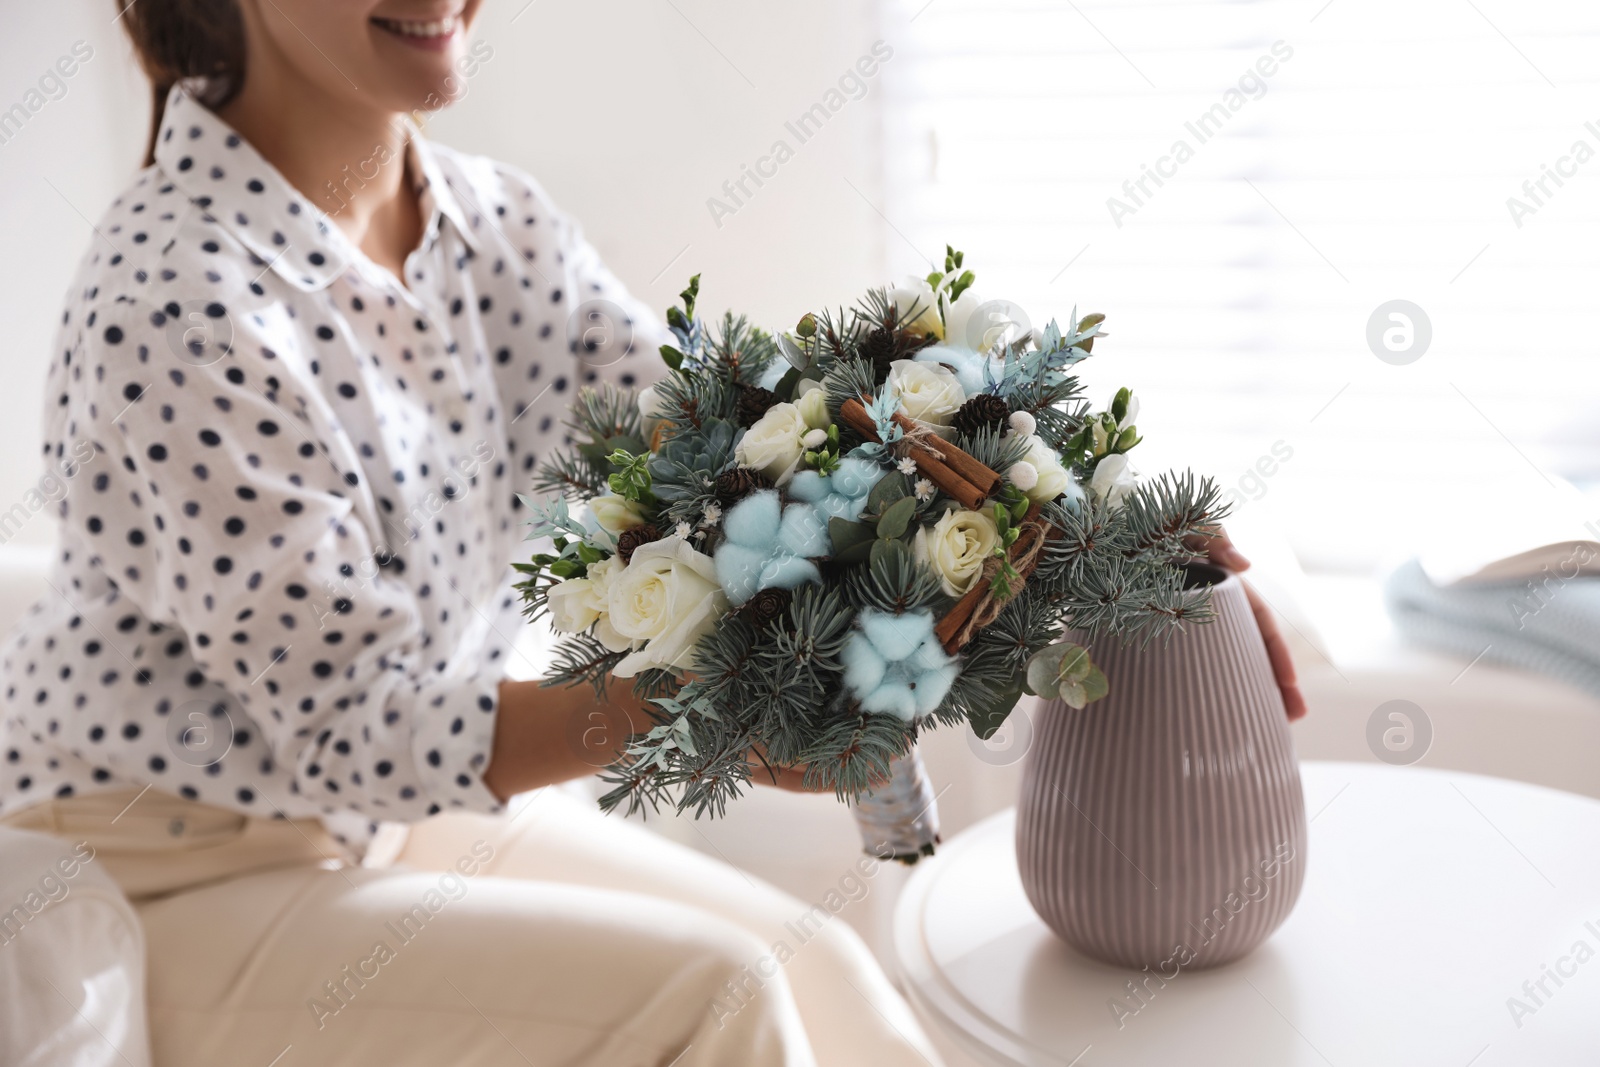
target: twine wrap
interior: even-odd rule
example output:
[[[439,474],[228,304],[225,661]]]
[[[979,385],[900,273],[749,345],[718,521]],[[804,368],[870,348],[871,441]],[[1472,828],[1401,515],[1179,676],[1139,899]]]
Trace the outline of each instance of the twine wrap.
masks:
[[[1038,505],[1033,505],[1017,527],[1018,536],[1006,555],[1016,574],[1005,579],[1007,594],[1003,597],[995,597],[993,587],[994,579],[1001,569],[1001,560],[991,558],[985,562],[980,580],[939,622],[935,632],[946,652],[953,655],[966,645],[977,632],[994,621],[1012,597],[1021,592],[1037,565],[1040,553],[1055,529],[1042,517]]]
[[[922,855],[931,855],[940,839],[936,797],[919,754],[914,748],[909,755],[891,761],[889,781],[870,794],[862,796],[853,810],[866,852],[880,858],[893,858],[904,863],[915,863]]]

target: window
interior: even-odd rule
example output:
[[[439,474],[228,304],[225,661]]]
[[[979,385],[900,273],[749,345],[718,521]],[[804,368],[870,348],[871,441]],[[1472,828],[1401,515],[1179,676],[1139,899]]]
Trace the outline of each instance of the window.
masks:
[[[1128,383],[1143,398],[1141,470],[1193,465],[1236,494],[1239,508],[1267,510],[1312,569],[1367,568],[1529,509],[1555,514],[1577,534],[1600,517],[1600,498],[1584,498],[1565,482],[1600,482],[1600,331],[1594,306],[1600,293],[1600,107],[1583,107],[1600,33],[1600,7],[1575,0],[1423,0],[1402,5],[1359,0],[1238,1],[1163,0],[904,0],[887,6],[883,33],[897,51],[884,73],[885,244],[897,273],[922,273],[946,241],[966,250],[983,296],[1013,299],[1041,319],[1102,310],[1110,336],[1085,369],[1095,400]]]

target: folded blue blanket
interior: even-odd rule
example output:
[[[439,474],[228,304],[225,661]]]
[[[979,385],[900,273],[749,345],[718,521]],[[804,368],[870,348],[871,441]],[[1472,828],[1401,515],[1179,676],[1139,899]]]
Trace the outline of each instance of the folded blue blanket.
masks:
[[[1600,577],[1563,577],[1551,569],[1535,581],[1440,588],[1433,584],[1417,561],[1412,560],[1395,571],[1385,585],[1386,608],[1403,636],[1440,651],[1533,671],[1575,685],[1600,697]]]

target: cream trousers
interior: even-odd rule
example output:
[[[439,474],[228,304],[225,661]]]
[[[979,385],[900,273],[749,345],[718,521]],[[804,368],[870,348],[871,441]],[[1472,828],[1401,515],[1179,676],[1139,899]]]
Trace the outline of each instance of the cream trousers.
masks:
[[[938,1064],[920,1025],[843,918],[795,899],[557,790],[545,790],[514,816],[443,815],[412,827],[392,866],[343,867],[317,822],[253,819],[159,794],[105,794],[38,805],[9,818],[0,830],[0,926],[0,1063],[178,1067],[344,1065],[735,1067]],[[878,861],[863,856],[859,874],[870,880]]]

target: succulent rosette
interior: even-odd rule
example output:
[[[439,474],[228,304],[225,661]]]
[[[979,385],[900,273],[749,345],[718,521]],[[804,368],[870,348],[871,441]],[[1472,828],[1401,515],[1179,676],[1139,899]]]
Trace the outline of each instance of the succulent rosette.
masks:
[[[1124,388],[1100,410],[1086,402],[1074,369],[1104,336],[1099,314],[1033,329],[1010,303],[978,299],[960,253],[948,250],[944,269],[901,286],[870,291],[854,310],[805,314],[789,332],[769,333],[730,313],[712,326],[697,316],[698,275],[667,315],[674,342],[661,348],[666,373],[640,395],[606,385],[580,392],[570,422],[575,447],[546,459],[530,497],[530,537],[549,544],[518,571],[529,616],[546,616],[561,637],[551,684],[631,684],[655,718],[610,769],[603,805],[720,812],[767,763],[803,767],[809,783],[855,801],[884,779],[926,728],[962,724],[987,738],[1026,693],[1084,708],[1108,689],[1083,646],[1088,638],[1138,640],[1208,618],[1207,592],[1184,586],[1190,538],[1213,531],[1222,513],[1215,485],[1186,473],[1139,478],[1127,455],[1139,442],[1137,401]]]

